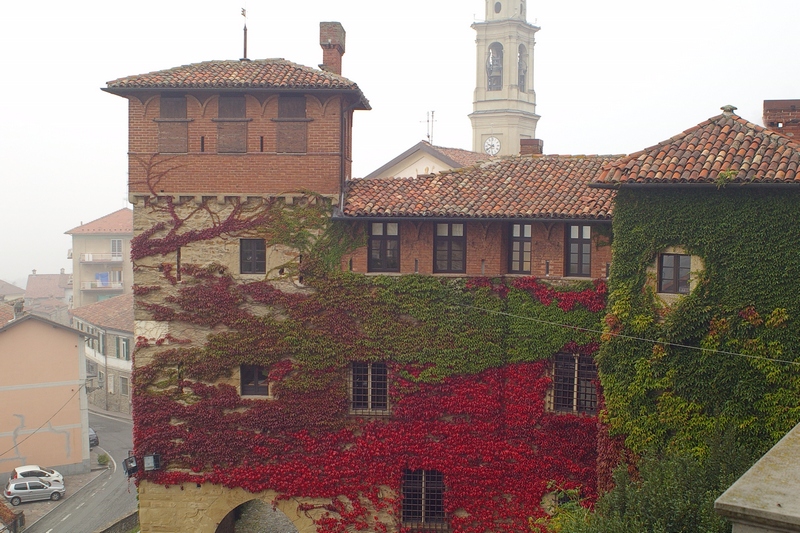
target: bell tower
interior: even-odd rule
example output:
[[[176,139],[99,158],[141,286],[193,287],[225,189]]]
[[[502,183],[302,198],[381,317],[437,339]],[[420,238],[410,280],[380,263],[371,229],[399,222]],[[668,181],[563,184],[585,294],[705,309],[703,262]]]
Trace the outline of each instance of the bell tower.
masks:
[[[534,140],[537,122],[540,117],[535,113],[536,99],[533,87],[534,73],[533,49],[535,44],[535,34],[540,28],[526,22],[526,0],[486,0],[486,21],[472,24],[477,33],[476,43],[477,53],[476,86],[474,93],[473,112],[469,115],[473,131],[473,151],[496,155],[515,155],[520,153],[520,142],[525,139]]]

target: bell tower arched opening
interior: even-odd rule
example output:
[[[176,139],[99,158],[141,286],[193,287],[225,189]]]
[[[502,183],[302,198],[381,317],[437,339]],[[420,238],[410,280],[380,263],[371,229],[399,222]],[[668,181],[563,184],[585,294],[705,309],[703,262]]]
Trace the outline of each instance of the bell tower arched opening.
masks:
[[[485,153],[490,156],[506,156],[519,154],[524,140],[529,145],[530,140],[535,138],[535,131],[539,117],[536,113],[536,98],[534,88],[534,59],[535,33],[540,29],[526,21],[527,0],[485,0],[486,16],[485,21],[472,23],[472,28],[477,32],[476,45],[477,58],[476,73],[476,83],[473,101],[473,112],[469,115],[473,130],[473,151]]]
[[[498,91],[502,89],[503,85],[503,46],[499,43],[495,42],[489,47],[486,65],[487,77],[487,90],[492,91]]]

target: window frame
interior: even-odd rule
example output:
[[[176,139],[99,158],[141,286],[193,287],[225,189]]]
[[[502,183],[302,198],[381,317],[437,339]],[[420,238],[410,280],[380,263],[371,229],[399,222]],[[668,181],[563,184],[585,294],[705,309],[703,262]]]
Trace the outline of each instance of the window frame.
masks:
[[[433,229],[433,273],[466,273],[467,256],[467,224],[464,222],[434,222]],[[453,268],[453,244],[460,244],[462,249],[461,268]],[[440,269],[438,257],[440,243],[446,244],[446,250],[442,250],[446,253],[447,259],[445,259],[446,267]],[[453,226],[461,226],[462,230],[462,235],[458,236],[453,236]],[[447,236],[439,235],[439,226],[447,225]]]
[[[158,124],[159,129],[158,140],[158,147],[159,153],[188,153],[188,124],[192,120],[187,118],[187,101],[185,96],[161,95],[159,102],[159,117],[155,120]],[[171,105],[165,105],[168,101]],[[175,104],[180,102],[180,106]]]
[[[508,272],[512,274],[531,274],[532,256],[532,223],[523,223],[511,222],[508,228]],[[515,227],[519,227],[520,236],[514,236]],[[514,258],[515,252],[520,254],[519,260]],[[520,246],[520,250],[515,250],[516,245]],[[524,268],[526,261],[528,268]],[[525,237],[526,229],[528,234]],[[524,258],[527,254],[527,260]],[[527,250],[524,249],[527,245]]]
[[[444,475],[441,471],[432,469],[421,469],[413,470],[406,468],[403,472],[401,482],[401,502],[400,517],[403,526],[413,529],[423,529],[427,531],[448,531],[448,519],[444,509],[444,495],[446,488],[444,482]]]
[[[568,277],[591,277],[591,268],[592,226],[588,224],[566,224],[565,239],[565,275]],[[578,237],[573,237],[572,232],[573,228],[577,228],[578,232]],[[587,229],[590,235],[585,238],[584,233]],[[574,253],[572,249],[573,244],[577,247]],[[587,272],[582,271],[585,265]],[[572,260],[575,255],[575,261]]]
[[[218,97],[218,117],[211,120],[217,123],[217,154],[227,154],[248,153],[248,130],[247,123],[251,121],[246,115],[247,103],[245,95],[229,94],[223,94]],[[236,101],[236,105],[231,104]]]
[[[388,392],[389,372],[387,363],[383,361],[373,362],[354,361],[350,363],[348,384],[349,394],[349,413],[357,415],[388,415],[391,411]],[[366,381],[362,383],[357,382],[359,378]]]
[[[240,274],[266,274],[266,243],[264,239],[242,238],[239,244],[240,257],[239,258]],[[246,258],[246,253],[251,253],[255,254],[253,258]],[[255,247],[255,250],[247,250],[251,245]]]
[[[657,284],[659,293],[668,294],[676,294],[681,295],[688,294],[691,290],[691,255],[680,253],[661,253],[658,258],[658,277]],[[672,265],[668,267],[672,270],[672,274],[671,279],[664,275],[665,262],[665,258],[670,258]],[[665,290],[665,285],[666,281],[674,285],[672,290]],[[687,264],[681,265],[685,260]]]
[[[592,356],[578,353],[567,353],[559,352],[553,356],[551,395],[550,405],[553,412],[590,415],[596,415],[598,406],[597,382],[597,368]]]
[[[240,367],[240,376],[239,383],[241,396],[256,396],[272,398],[272,383],[269,378],[269,367],[262,365],[242,364]],[[257,371],[255,375],[250,374],[251,371]],[[247,375],[248,382],[244,383]],[[253,379],[248,379],[252,376]]]
[[[400,272],[400,222],[369,222],[368,257],[368,272]],[[395,257],[395,265],[389,265],[389,249],[391,244],[395,245],[394,249]],[[381,227],[381,233],[376,235],[375,230],[378,225]],[[396,233],[392,235],[389,231],[391,225],[393,225]],[[374,251],[378,251],[378,257],[374,258]]]

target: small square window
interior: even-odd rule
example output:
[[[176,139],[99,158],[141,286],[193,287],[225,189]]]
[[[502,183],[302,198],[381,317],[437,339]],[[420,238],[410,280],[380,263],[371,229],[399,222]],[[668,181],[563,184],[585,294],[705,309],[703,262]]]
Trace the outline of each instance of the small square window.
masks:
[[[245,274],[266,274],[266,247],[264,239],[240,239],[240,273]]]
[[[658,284],[660,293],[687,294],[690,292],[690,282],[691,256],[682,254],[662,254],[659,259],[659,277]]]
[[[240,370],[240,391],[241,395],[271,396],[271,392],[268,369],[266,367],[257,365],[241,365]]]

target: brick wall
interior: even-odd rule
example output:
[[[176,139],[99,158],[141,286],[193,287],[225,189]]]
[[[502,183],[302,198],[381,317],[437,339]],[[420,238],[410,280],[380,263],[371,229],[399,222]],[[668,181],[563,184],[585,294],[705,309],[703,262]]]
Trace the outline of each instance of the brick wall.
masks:
[[[508,274],[507,222],[493,221],[467,222],[467,253],[466,276],[499,276]],[[542,278],[564,278],[565,223],[556,222],[539,222],[532,225],[531,275]],[[433,274],[433,234],[434,222],[421,221],[417,222],[403,221],[400,225],[400,273]],[[593,229],[591,260],[591,278],[605,278],[607,266],[611,260],[611,248],[606,237]],[[350,270],[352,261],[352,271],[362,273],[367,273],[367,248],[363,247],[343,259],[343,269]]]
[[[188,154],[159,154],[149,172],[149,180],[155,192],[169,194],[232,194],[241,193],[274,194],[304,189],[323,194],[339,194],[341,161],[344,156],[347,170],[351,159],[349,136],[345,139],[343,156],[340,132],[343,99],[336,95],[323,100],[307,95],[307,153],[276,153],[276,137],[278,110],[278,95],[271,95],[262,102],[251,94],[246,96],[247,153],[217,154],[218,123],[218,98],[215,94],[203,102],[192,96],[187,96]],[[149,193],[147,164],[158,150],[160,98],[154,97],[141,103],[137,98],[129,98],[129,189],[131,194]]]
[[[795,140],[800,141],[800,100],[765,100],[763,110],[763,123],[769,129],[794,138]]]

